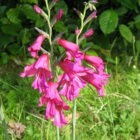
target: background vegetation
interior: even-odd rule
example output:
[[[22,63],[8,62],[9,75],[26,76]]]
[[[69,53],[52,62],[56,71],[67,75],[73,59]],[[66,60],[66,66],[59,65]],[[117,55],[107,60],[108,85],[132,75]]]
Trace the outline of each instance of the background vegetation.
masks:
[[[97,18],[93,20],[85,30],[93,28],[94,32],[93,36],[82,42],[80,46],[81,50],[91,45],[91,50],[87,53],[91,53],[95,55],[99,55],[106,63],[106,70],[111,76],[108,85],[105,87],[106,91],[106,96],[103,98],[99,97],[94,88],[89,85],[86,89],[83,89],[78,99],[77,107],[78,111],[77,116],[80,116],[77,120],[77,140],[89,140],[93,139],[102,140],[135,140],[140,139],[140,119],[139,115],[140,111],[140,92],[139,94],[140,86],[140,73],[139,69],[140,65],[139,57],[140,49],[140,35],[139,31],[140,27],[140,0],[98,0],[97,9],[98,13]],[[46,30],[46,25],[43,18],[41,17],[34,11],[33,6],[35,4],[42,8],[46,12],[44,0],[7,0],[3,1],[1,0],[0,3],[0,97],[2,101],[7,125],[11,120],[13,123],[20,122],[27,127],[24,132],[24,134],[20,137],[25,140],[33,139],[34,140],[55,140],[55,129],[52,121],[46,120],[43,119],[45,108],[38,108],[38,101],[40,96],[37,91],[34,91],[31,86],[33,78],[25,78],[23,79],[19,77],[19,73],[22,72],[25,65],[30,64],[34,61],[30,56],[30,54],[27,49],[35,40],[38,34],[34,29],[35,26],[43,30]],[[53,10],[52,17],[61,7],[64,11],[63,18],[54,25],[53,36],[54,38],[60,31],[67,30],[63,37],[70,41],[75,42],[75,30],[76,26],[80,26],[80,22],[72,8],[74,7],[80,11],[83,10],[83,1],[81,0],[72,1],[68,0],[60,0],[54,8]],[[71,122],[61,130],[61,139],[64,140],[70,139],[71,131]],[[55,55],[58,55],[64,51],[61,47],[55,47]],[[3,131],[2,122],[0,122],[0,139],[4,139],[4,135]],[[69,121],[71,121],[70,116],[72,111],[71,109],[69,112],[65,112],[65,115]],[[49,51],[48,41],[45,41],[42,46]],[[13,134],[10,134],[11,139],[18,139],[17,135]],[[61,70],[57,67],[57,75]],[[8,126],[9,132],[13,129]],[[72,103],[68,104],[72,107]]]

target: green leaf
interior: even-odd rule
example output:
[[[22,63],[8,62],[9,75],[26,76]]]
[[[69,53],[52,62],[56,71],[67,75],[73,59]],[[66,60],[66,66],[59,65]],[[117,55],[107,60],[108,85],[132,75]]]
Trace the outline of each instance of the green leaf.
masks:
[[[1,60],[2,58],[2,63],[5,64],[8,62],[8,57],[9,57],[7,53],[2,53]]]
[[[16,24],[12,23],[10,24],[6,24],[2,26],[2,31],[7,34],[16,35],[17,35],[18,30],[22,27],[21,24]]]
[[[63,32],[62,31],[67,29],[67,28],[64,24],[64,22],[60,21],[58,21],[53,27],[55,31],[59,32]]]
[[[24,4],[23,6],[22,4],[22,11],[24,15],[27,15],[25,16],[29,19],[38,19],[39,18],[39,14],[36,13],[33,7],[34,6],[32,6],[28,4]]]
[[[0,6],[0,18],[1,18],[5,15],[5,11],[7,7],[8,6]]]
[[[18,9],[11,9],[7,11],[7,16],[11,22],[15,23],[19,23],[21,21],[18,19],[19,11]]]
[[[134,9],[137,10],[137,1],[133,0],[118,0],[118,2],[119,2],[126,7],[130,9]]]
[[[8,19],[6,18],[1,18],[1,22],[4,24],[9,24],[10,23]]]
[[[127,13],[128,9],[126,7],[122,6],[122,7],[115,9],[115,10],[119,16],[121,16]]]
[[[36,21],[35,26],[38,27],[43,27],[45,23],[44,19],[42,18],[38,18]]]
[[[133,37],[131,30],[125,25],[122,24],[119,26],[119,30],[123,38],[124,37],[128,42],[132,42],[132,35]]]
[[[20,2],[27,3],[33,3],[37,5],[38,5],[38,0],[20,0]]]
[[[118,17],[117,13],[113,10],[107,10],[103,12],[100,17],[99,20],[100,27],[103,32],[105,35],[110,33],[114,31],[117,26],[118,22]]]
[[[21,46],[15,43],[16,44],[13,44],[9,46],[8,45],[8,49],[7,47],[8,51],[14,55],[18,54],[22,54],[23,53],[23,49],[22,51]]]
[[[57,12],[61,9],[63,9],[64,13],[64,15],[67,15],[68,9],[68,7],[66,3],[62,0],[60,1],[57,3],[56,3],[55,7],[55,11],[57,11]]]
[[[96,52],[93,50],[88,50],[88,52],[87,50],[85,54],[92,56],[98,56],[97,52]]]
[[[111,56],[111,50],[109,50],[101,49],[101,51],[100,49],[101,53],[107,56]]]
[[[0,42],[3,46],[4,44],[4,48],[5,47],[11,42],[13,37],[10,35],[4,33],[0,31]]]
[[[138,15],[133,19],[135,20],[135,24],[138,30],[139,28],[140,30],[140,15]]]
[[[95,49],[100,50],[102,48],[100,46],[96,45],[92,42],[86,42],[88,43],[84,44],[83,48],[86,48],[90,46],[92,48],[90,49]]]

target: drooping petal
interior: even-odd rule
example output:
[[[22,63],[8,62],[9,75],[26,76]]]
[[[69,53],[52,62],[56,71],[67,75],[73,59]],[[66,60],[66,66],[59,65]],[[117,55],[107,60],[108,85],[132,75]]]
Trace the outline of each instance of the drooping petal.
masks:
[[[74,43],[68,41],[64,39],[60,39],[58,43],[60,45],[63,47],[70,53],[74,56],[78,51],[79,50],[79,46]]]
[[[54,118],[54,126],[57,126],[61,129],[63,126],[64,125],[68,124],[67,123],[63,113],[60,107],[56,107],[56,114]]]
[[[45,120],[46,118],[50,119],[56,115],[56,111],[55,104],[53,100],[48,100],[47,105],[47,107],[45,115]]]
[[[102,73],[103,72],[105,63],[103,61],[100,57],[94,56],[84,55],[84,59],[90,63],[92,64],[90,65],[93,65],[99,73]]]
[[[23,77],[28,76],[29,77],[33,76],[37,73],[37,69],[34,68],[34,64],[30,65],[29,65],[24,68],[24,72],[19,74],[21,75],[19,76]]]

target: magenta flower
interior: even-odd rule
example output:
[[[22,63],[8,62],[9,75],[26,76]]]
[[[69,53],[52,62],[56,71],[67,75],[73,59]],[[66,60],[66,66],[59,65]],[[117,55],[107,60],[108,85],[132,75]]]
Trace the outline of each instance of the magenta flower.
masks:
[[[71,101],[72,99],[73,101],[73,98],[78,96],[81,89],[82,88],[86,86],[86,82],[80,77],[83,76],[84,76],[88,73],[86,72],[93,73],[94,70],[92,69],[86,68],[82,66],[78,65],[76,65],[76,64],[69,61],[62,61],[64,62],[60,62],[59,65],[61,68],[65,73],[59,76],[58,79],[57,84],[59,85],[60,83],[60,87],[62,87],[61,91],[59,93],[62,95],[66,96],[67,100]]]
[[[60,39],[58,43],[60,45],[66,49],[70,54],[71,52],[72,57],[73,56],[76,54],[77,54],[78,50],[79,50],[79,46],[76,44],[68,41],[64,39]]]
[[[89,29],[85,34],[84,32],[84,37],[86,38],[90,36],[94,33],[93,29]]]
[[[57,13],[56,17],[56,21],[58,21],[60,19],[64,12],[63,13],[63,9],[59,9],[61,10]]]
[[[58,43],[60,45],[66,49],[67,51],[66,55],[67,53],[67,58],[65,58],[71,60],[72,56],[73,57],[77,64],[81,64],[81,60],[84,59],[84,53],[79,51],[79,46],[76,44],[68,41],[64,39],[60,39]]]
[[[105,64],[101,58],[96,56],[94,56],[84,55],[84,59],[89,62],[90,62],[92,66],[94,66],[99,73],[102,73],[104,70],[104,64]]]
[[[93,73],[87,73],[87,75],[81,77],[82,79],[91,84],[95,87],[98,92],[100,96],[104,97],[104,90],[103,86],[104,84],[105,86],[108,81],[108,77],[109,79],[110,75],[107,75],[104,71],[102,74],[96,73],[91,74]]]
[[[62,86],[62,88],[59,93],[60,95],[64,95],[67,99],[69,101],[73,100],[74,98],[79,96],[79,93],[81,89],[82,88],[86,86],[86,82],[84,80],[77,76],[78,77],[76,77],[72,80],[70,80],[70,79],[66,73],[63,74],[58,76],[58,80],[57,82],[59,86],[59,83],[61,88]]]
[[[38,6],[34,5],[34,7],[35,11],[39,14],[41,14],[41,10],[42,11]]]
[[[59,0],[55,0],[56,4]]]
[[[37,56],[38,52],[40,49],[43,42],[45,38],[43,35],[39,35],[38,37],[32,46],[27,49],[31,52],[32,57],[36,58],[35,57]]]
[[[62,111],[62,109],[67,110],[69,110],[70,109],[68,105],[64,102],[58,93],[55,83],[54,83],[51,81],[49,81],[48,84],[49,87],[40,99],[39,105],[37,106],[41,106],[45,104],[46,102],[47,104],[45,116],[45,120],[46,118],[51,119],[53,116],[54,118],[54,126],[56,125],[60,127],[61,129],[63,125],[67,124],[66,120],[65,119],[64,115]]]
[[[32,87],[35,89],[39,89],[40,94],[41,93],[46,91],[48,87],[48,85],[46,79],[47,78],[51,78],[49,79],[53,78],[52,74],[49,69],[49,59],[48,55],[44,54],[45,55],[40,56],[38,60],[34,63],[31,65],[29,65],[24,68],[24,72],[22,73],[20,73],[21,78],[22,77],[26,77],[24,76],[30,77],[35,75],[35,78],[33,84],[32,82]]]

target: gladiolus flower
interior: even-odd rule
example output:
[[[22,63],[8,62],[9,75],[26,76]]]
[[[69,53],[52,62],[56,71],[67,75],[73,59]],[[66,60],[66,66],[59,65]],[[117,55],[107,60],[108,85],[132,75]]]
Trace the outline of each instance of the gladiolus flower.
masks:
[[[104,97],[104,90],[103,85],[107,85],[105,84],[109,81],[107,80],[110,76],[111,75],[107,75],[105,72],[101,74],[97,73],[90,74],[92,73],[87,73],[87,75],[83,76],[81,76],[82,79],[91,84],[95,87],[98,92],[100,96]]]
[[[98,72],[101,73],[104,71],[104,64],[105,64],[101,58],[96,56],[90,56],[85,54],[84,57],[84,59],[90,63],[91,63],[91,65],[95,67]]]
[[[40,94],[41,93],[46,91],[48,87],[48,85],[46,79],[47,78],[51,78],[49,79],[53,78],[52,74],[49,69],[49,59],[48,55],[44,54],[45,55],[40,56],[38,60],[34,63],[31,65],[29,65],[24,68],[24,72],[19,74],[21,75],[19,76],[23,77],[28,76],[26,77],[31,77],[35,75],[35,78],[33,84],[32,82],[32,87],[35,89],[39,89]]]
[[[62,111],[62,109],[67,110],[69,110],[70,109],[68,105],[63,101],[58,92],[56,87],[55,83],[54,83],[51,81],[49,81],[48,84],[49,87],[40,99],[39,105],[37,106],[41,106],[47,102],[46,112],[45,115],[45,120],[46,118],[51,119],[53,116],[54,118],[54,126],[56,125],[61,128],[62,128],[63,125],[67,124],[66,120],[65,119],[64,115]]]
[[[34,5],[34,7],[35,11],[39,14],[41,14],[41,10],[38,6]]]
[[[62,86],[62,88],[59,93],[60,95],[64,95],[67,99],[69,101],[73,100],[74,98],[79,96],[79,93],[81,89],[82,88],[86,86],[86,82],[82,79],[80,77],[76,77],[72,80],[70,79],[66,73],[60,75],[58,76],[58,80],[57,82],[59,86],[59,83],[61,88]]]
[[[38,52],[40,49],[43,42],[45,38],[43,35],[39,35],[38,37],[32,46],[27,49],[31,52],[32,57],[34,57],[35,58],[38,53]]]
[[[76,44],[68,41],[64,39],[60,39],[58,43],[60,45],[65,48],[68,52],[72,54],[73,57],[75,54],[77,54],[78,50],[79,50],[79,46]]]
[[[71,57],[73,57],[77,64],[81,64],[81,60],[85,57],[84,56],[83,52],[80,52],[79,50],[79,46],[76,44],[68,41],[64,39],[60,39],[58,43],[60,45],[65,48],[68,52],[65,54],[67,54],[67,58],[65,58],[71,60]]]
[[[59,93],[66,96],[67,100],[71,101],[72,99],[73,101],[73,98],[78,96],[81,89],[82,88],[86,86],[86,82],[79,76],[84,76],[88,73],[86,72],[93,73],[94,70],[93,69],[89,69],[79,65],[76,65],[76,64],[69,61],[62,61],[64,62],[60,62],[59,65],[61,68],[65,73],[59,76],[58,79],[57,84],[59,85],[60,83],[60,87],[62,87],[61,91]]]

